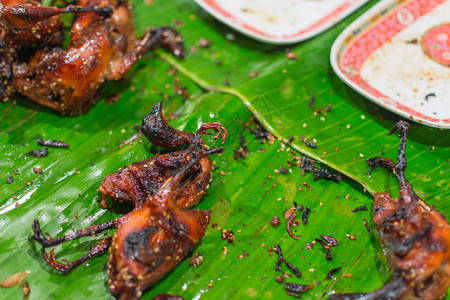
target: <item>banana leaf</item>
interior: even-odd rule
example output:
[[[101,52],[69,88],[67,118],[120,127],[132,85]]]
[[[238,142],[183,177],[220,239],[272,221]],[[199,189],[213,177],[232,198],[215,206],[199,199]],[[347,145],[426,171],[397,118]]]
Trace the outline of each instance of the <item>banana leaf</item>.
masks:
[[[202,253],[205,261],[198,267],[190,266],[188,258],[148,290],[142,298],[150,299],[161,293],[177,294],[187,299],[270,299],[291,298],[274,278],[282,275],[287,282],[315,285],[302,296],[308,299],[321,299],[334,292],[366,292],[376,289],[393,277],[372,224],[372,193],[379,191],[397,192],[396,179],[381,169],[368,174],[365,159],[383,152],[385,156],[395,157],[399,139],[385,135],[399,118],[372,104],[345,86],[331,71],[328,57],[332,42],[342,29],[374,3],[368,4],[334,27],[317,37],[291,48],[299,57],[298,61],[286,59],[286,47],[265,45],[248,39],[215,21],[191,1],[133,1],[136,30],[141,33],[150,26],[175,25],[185,38],[189,56],[181,62],[163,51],[147,55],[125,79],[105,86],[104,99],[119,94],[119,102],[100,101],[88,114],[77,117],[64,117],[19,97],[0,106],[1,143],[0,182],[4,183],[0,195],[0,248],[1,280],[14,273],[29,271],[26,280],[30,286],[30,299],[111,299],[105,268],[107,256],[97,257],[67,275],[60,274],[49,267],[41,256],[41,249],[32,239],[31,221],[38,218],[44,231],[56,237],[87,226],[116,218],[126,212],[126,207],[115,206],[104,210],[100,205],[99,185],[105,176],[121,167],[157,154],[161,149],[151,145],[143,136],[131,141],[138,131],[136,126],[153,105],[163,100],[166,114],[174,117],[170,124],[179,129],[195,131],[202,122],[216,121],[225,125],[229,132],[224,154],[212,157],[216,166],[210,188],[197,208],[212,210],[211,224],[218,223],[216,228],[208,227],[205,237],[194,252]],[[419,195],[449,216],[450,208],[445,200],[448,196],[448,147],[450,143],[448,132],[412,124],[407,151],[408,165],[407,174]],[[339,183],[322,180],[315,181],[309,172],[303,176],[298,166],[289,166],[288,160],[305,155],[342,173],[345,179]],[[76,259],[99,241],[100,237],[72,241],[56,248],[57,258]],[[288,235],[283,212],[295,202],[311,209],[308,222],[304,226],[298,213],[299,226],[293,227],[297,240]],[[39,147],[35,141],[39,137],[63,140],[70,144],[70,149],[50,148],[48,157],[34,158],[25,154]],[[275,271],[276,254],[268,248],[280,245],[287,260],[299,268],[303,274],[300,279],[284,266],[282,271]],[[323,249],[317,244],[310,250],[306,246],[321,235],[333,236],[340,244],[332,249],[333,260],[327,260]],[[272,142],[260,143],[250,131],[254,117],[277,138]],[[314,115],[307,102],[314,91],[317,105],[323,108],[331,103],[333,109],[326,115]],[[21,298],[22,290],[18,286],[2,290],[1,299]],[[221,229],[232,229],[236,237],[234,245],[221,239]],[[233,154],[244,140],[249,154],[243,159]],[[188,100],[180,97],[174,88],[175,81],[190,93]],[[299,136],[317,140],[318,149],[307,148]],[[211,46],[206,50],[195,45],[200,38],[211,40]],[[273,227],[270,223],[275,214],[281,218],[281,226]],[[342,267],[331,279],[326,279],[329,270]],[[367,205],[367,211],[352,212],[352,208]],[[41,167],[43,174],[33,172],[33,167]],[[370,233],[364,225],[364,217],[369,221]],[[15,178],[13,184],[5,184],[9,177]],[[258,72],[258,77],[249,78],[248,74]],[[209,139],[206,144],[213,145],[215,140]],[[235,38],[229,41],[230,32]],[[279,168],[288,170],[286,175]]]

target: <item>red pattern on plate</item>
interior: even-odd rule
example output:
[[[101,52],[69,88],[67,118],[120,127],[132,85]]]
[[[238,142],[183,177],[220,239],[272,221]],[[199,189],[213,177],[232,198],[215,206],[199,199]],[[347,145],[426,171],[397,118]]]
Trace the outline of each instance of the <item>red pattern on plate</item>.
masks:
[[[325,25],[325,24],[333,22],[333,20],[343,13],[354,4],[355,0],[350,0],[345,2],[329,14],[324,17],[313,24],[309,27],[294,34],[285,36],[278,36],[270,35],[264,32],[259,30],[248,24],[244,21],[237,18],[229,12],[227,11],[214,0],[204,0],[204,2],[218,13],[224,17],[230,20],[234,23],[238,23],[244,28],[265,37],[272,38],[293,38],[304,34],[311,31],[320,29],[318,28]]]
[[[356,30],[346,39],[344,43],[348,43],[347,47],[339,55],[338,59],[340,68],[350,80],[359,86],[368,93],[382,99],[384,103],[406,112],[411,115],[422,119],[434,122],[442,121],[449,122],[450,120],[443,120],[424,115],[388,97],[367,83],[360,75],[360,69],[365,60],[376,50],[398,33],[419,18],[447,0],[398,0],[394,5],[383,11],[361,26]],[[361,33],[366,28],[370,28],[362,34]]]
[[[427,31],[422,40],[422,46],[426,54],[431,58],[441,64],[445,66],[450,67],[450,24],[444,24],[433,28]]]

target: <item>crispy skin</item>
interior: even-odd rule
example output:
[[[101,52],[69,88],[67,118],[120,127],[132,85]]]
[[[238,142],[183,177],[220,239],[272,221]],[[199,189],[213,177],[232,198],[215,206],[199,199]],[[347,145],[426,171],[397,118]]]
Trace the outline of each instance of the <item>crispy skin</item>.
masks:
[[[148,195],[156,193],[164,182],[167,180],[176,168],[186,163],[184,155],[185,151],[170,153],[153,157],[127,166],[112,174],[107,175],[98,190],[105,195],[119,201],[132,201],[137,209],[142,207]],[[190,175],[194,178],[189,186],[184,187],[181,195],[177,198],[176,205],[180,207],[190,207],[197,204],[201,197],[209,186],[210,178],[211,180],[212,165],[209,157],[204,157],[199,162],[201,169]]]
[[[226,139],[226,129],[219,123],[203,123],[196,135],[192,134],[188,149],[153,157],[133,164],[107,176],[99,189],[102,193],[120,201],[130,201],[134,203],[134,211],[114,220],[100,224],[92,225],[64,236],[55,238],[44,235],[37,220],[32,223],[34,233],[33,238],[42,245],[43,257],[51,267],[64,273],[68,273],[94,256],[103,254],[109,249],[110,253],[108,265],[109,283],[112,294],[122,294],[122,299],[138,299],[145,288],[162,277],[188,255],[195,245],[200,241],[209,222],[210,211],[191,210],[187,208],[196,205],[209,186],[212,167],[209,155],[223,152],[223,148],[208,149],[202,137],[210,128]],[[119,228],[113,237],[107,237],[78,260],[59,262],[55,257],[53,249],[47,255],[45,248],[55,246],[81,237],[96,236],[106,230]],[[153,130],[162,124],[168,125],[162,117],[161,111],[161,122],[146,123],[148,130]],[[163,131],[159,136],[159,144],[163,144],[168,140]],[[171,126],[168,134],[172,135],[175,130]],[[157,109],[161,110],[161,103],[151,111]],[[187,131],[182,134],[188,135]]]
[[[399,121],[390,133],[391,134],[398,130],[400,134],[401,140],[396,164],[388,158],[375,158],[368,161],[369,165],[373,167],[375,162],[381,162],[374,165],[393,171],[399,182],[400,190],[398,199],[390,196],[388,192],[375,194],[374,211],[374,222],[380,233],[381,240],[387,252],[387,256],[396,276],[395,280],[378,290],[368,294],[348,294],[334,295],[329,299],[439,299],[445,296],[450,285],[450,224],[443,214],[427,204],[415,194],[409,181],[405,178],[406,160],[405,154],[406,138],[409,124],[403,121]]]
[[[109,285],[112,294],[122,294],[121,299],[134,299],[139,298],[142,292],[152,283],[158,280],[185,258],[193,248],[201,239],[209,222],[209,211],[181,209],[170,201],[170,197],[160,193],[146,203],[143,208],[132,212],[128,221],[124,223],[114,235],[110,251],[108,266]],[[161,201],[169,201],[164,205]]]
[[[190,151],[200,151],[208,149],[204,141],[201,136],[208,133],[207,130],[212,129],[222,137],[223,142],[226,138],[226,129],[219,123],[203,123],[196,135],[190,132],[179,131],[170,126],[164,118],[162,110],[162,101],[151,110],[151,113],[143,118],[141,129],[143,134],[154,144],[166,148],[170,148],[179,147],[185,144],[191,144],[190,148],[186,150],[156,156],[140,162],[137,162],[125,167],[114,173],[106,176],[99,189],[100,192],[116,200],[133,202],[136,208],[141,208],[143,204],[148,196],[157,192],[163,183],[167,180],[174,170],[186,164],[188,156],[186,154]],[[186,208],[196,205],[208,188],[211,179],[212,165],[210,158],[206,155],[199,159],[200,168],[189,175],[190,183],[184,186],[176,200],[176,206]]]
[[[128,1],[120,0],[77,0],[74,6],[69,6],[63,9],[51,8],[44,8],[39,5],[32,6],[20,16],[11,12],[13,6],[8,6],[9,23],[13,24],[12,28],[17,28],[23,29],[23,33],[14,35],[15,39],[22,39],[32,32],[20,19],[24,18],[37,26],[44,26],[50,28],[50,34],[58,33],[60,37],[58,43],[45,43],[43,37],[36,41],[40,43],[33,57],[23,67],[17,60],[17,56],[8,57],[4,59],[3,65],[9,65],[9,72],[2,98],[6,99],[10,94],[17,92],[40,104],[44,105],[63,114],[77,115],[84,112],[96,102],[100,94],[100,89],[104,82],[110,80],[118,80],[124,76],[146,52],[155,47],[164,47],[178,57],[184,57],[183,39],[175,30],[164,26],[147,30],[140,39],[136,39]],[[56,14],[77,11],[76,17],[69,34],[71,41],[66,50],[61,47],[64,33],[61,29],[61,23]],[[25,1],[13,0],[8,0],[20,3]],[[12,29],[5,35],[11,35]]]
[[[112,294],[122,294],[121,299],[138,299],[147,287],[162,277],[184,259],[201,239],[209,222],[210,211],[191,210],[177,206],[177,198],[182,197],[184,186],[190,185],[189,180],[190,175],[200,168],[199,161],[204,155],[208,155],[208,151],[186,152],[186,164],[179,167],[166,181],[155,194],[148,196],[142,208],[134,210],[113,236],[108,263],[108,282]]]

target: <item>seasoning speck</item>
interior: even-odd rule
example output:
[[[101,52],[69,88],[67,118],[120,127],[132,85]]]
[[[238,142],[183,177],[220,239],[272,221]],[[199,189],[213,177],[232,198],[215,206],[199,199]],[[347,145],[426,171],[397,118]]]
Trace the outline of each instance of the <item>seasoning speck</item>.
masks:
[[[30,290],[28,282],[25,282],[22,288],[23,296],[24,300],[25,299],[29,296],[30,292]]]
[[[226,241],[234,245],[235,236],[232,230],[230,229],[223,229],[222,232],[221,238]]]
[[[336,268],[332,269],[328,272],[328,273],[326,278],[328,279],[332,279],[333,275],[338,272],[340,271],[341,267]]]
[[[28,152],[27,154],[38,158],[43,157],[44,157],[48,156],[49,152],[48,154],[48,148],[41,148],[43,149],[39,149]]]
[[[189,262],[189,265],[196,267],[201,265],[203,261],[203,257],[202,253],[195,253],[191,258]]]
[[[57,147],[70,148],[70,147],[67,143],[63,141],[59,141],[55,140],[38,138],[37,143],[41,146]]]
[[[280,223],[280,218],[278,216],[274,216],[271,221],[271,223],[270,221],[271,226],[275,227],[280,225],[281,221]]]
[[[33,169],[33,171],[37,174],[42,174],[43,173],[43,169],[39,167],[34,166]]]
[[[352,209],[352,212],[362,211],[361,210],[367,211],[367,206],[360,206],[354,209]]]

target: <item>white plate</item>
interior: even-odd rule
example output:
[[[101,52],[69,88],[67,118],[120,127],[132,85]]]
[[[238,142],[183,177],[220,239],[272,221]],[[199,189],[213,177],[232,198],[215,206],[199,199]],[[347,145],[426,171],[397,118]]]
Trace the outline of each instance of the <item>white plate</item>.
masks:
[[[331,53],[331,63],[334,70],[341,79],[357,91],[369,99],[395,113],[420,123],[434,127],[445,128],[450,128],[450,0],[382,0],[350,25],[334,42]]]
[[[353,11],[369,0],[195,0],[199,5],[218,19],[236,30],[257,40],[274,44],[286,44],[299,42],[318,34],[327,29],[348,15]]]

